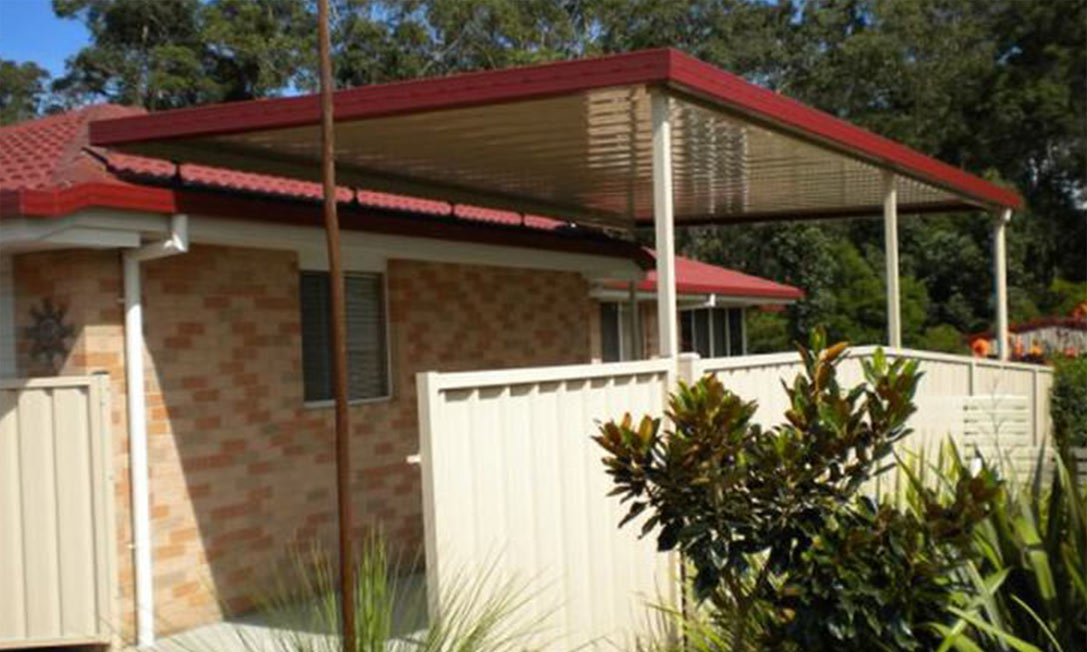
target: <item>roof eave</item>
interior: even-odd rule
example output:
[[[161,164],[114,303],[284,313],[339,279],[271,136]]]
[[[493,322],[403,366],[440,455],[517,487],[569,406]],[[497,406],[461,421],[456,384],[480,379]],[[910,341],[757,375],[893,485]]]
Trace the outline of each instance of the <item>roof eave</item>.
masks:
[[[0,213],[4,218],[57,218],[90,208],[101,208],[169,214],[180,213],[234,217],[255,222],[290,222],[320,225],[320,204],[314,200],[279,197],[254,198],[232,191],[198,190],[93,182],[62,188],[0,190]],[[462,218],[425,215],[394,209],[361,207],[348,200],[341,203],[341,218],[344,229],[435,239],[579,253],[631,260],[643,270],[652,269],[655,259],[634,243],[607,237],[589,237],[571,233],[555,232],[524,226],[474,222]]]

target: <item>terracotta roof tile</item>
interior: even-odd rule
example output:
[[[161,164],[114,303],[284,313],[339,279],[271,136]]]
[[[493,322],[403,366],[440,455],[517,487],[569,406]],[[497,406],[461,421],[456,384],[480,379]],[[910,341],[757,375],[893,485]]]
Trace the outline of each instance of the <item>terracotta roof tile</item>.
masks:
[[[680,293],[691,294],[715,294],[725,296],[788,300],[798,300],[804,297],[804,292],[798,288],[734,270],[678,256],[676,260],[677,289]],[[655,291],[657,278],[655,270],[649,270],[645,279],[638,287],[643,291]],[[655,258],[655,251],[649,250]]]

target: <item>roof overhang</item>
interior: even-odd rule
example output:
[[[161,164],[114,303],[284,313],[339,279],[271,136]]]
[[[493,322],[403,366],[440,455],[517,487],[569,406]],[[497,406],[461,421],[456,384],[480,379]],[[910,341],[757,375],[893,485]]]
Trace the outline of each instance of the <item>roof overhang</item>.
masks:
[[[0,192],[0,252],[12,253],[58,246],[124,247],[139,245],[139,238],[130,234],[138,226],[129,216],[137,213],[166,214],[180,213],[291,227],[318,227],[322,225],[321,206],[315,201],[277,197],[254,197],[231,193],[119,184],[87,183],[60,189],[25,189]],[[357,232],[546,251],[629,260],[643,270],[653,267],[654,258],[639,245],[574,225],[545,229],[522,225],[493,223],[447,215],[421,215],[416,211],[360,205],[353,200],[339,203],[340,224],[345,232]],[[103,233],[101,225],[94,225],[94,233],[71,219],[78,213],[97,209],[115,209],[123,212],[121,224],[111,223]]]
[[[785,298],[727,291],[699,291],[677,284],[677,303],[681,309],[716,307],[748,307],[778,305],[785,306],[795,303],[799,298]],[[630,299],[629,289],[617,287],[613,281],[607,280],[596,284],[590,292],[590,297],[597,301],[605,302],[628,303]],[[635,294],[637,301],[656,301],[658,295],[655,290],[638,289]]]
[[[673,50],[652,50],[616,56],[363,87],[335,93],[337,181],[343,185],[554,216],[570,220],[625,227],[652,220],[650,95],[657,92],[668,94],[672,127],[675,219],[680,224],[874,215],[882,211],[884,170],[896,173],[900,213],[1017,208],[1022,202],[1017,194]],[[320,110],[316,95],[216,105],[95,122],[90,125],[92,144],[160,158],[312,180],[320,179]]]

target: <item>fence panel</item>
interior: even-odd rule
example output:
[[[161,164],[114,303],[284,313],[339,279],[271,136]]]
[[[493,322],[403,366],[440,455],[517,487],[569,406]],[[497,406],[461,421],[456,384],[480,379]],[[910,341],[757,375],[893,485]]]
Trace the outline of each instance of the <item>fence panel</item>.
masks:
[[[673,377],[670,360],[641,362],[450,374],[428,373],[418,375],[428,586],[433,614],[440,608],[438,596],[455,589],[465,576],[484,571],[528,584],[529,600],[523,624],[537,630],[536,643],[550,649],[627,648],[637,636],[651,633],[658,619],[650,605],[675,604],[674,558],[657,552],[653,536],[638,540],[639,522],[617,528],[625,511],[616,498],[607,496],[612,484],[600,461],[603,453],[590,438],[599,422],[629,413],[662,415],[665,396]]]
[[[917,359],[924,374],[914,399],[918,409],[908,423],[914,432],[904,445],[914,450],[930,450],[950,438],[971,452],[976,444],[987,456],[1001,449],[1017,471],[1030,468],[1039,446],[1049,444],[1050,427],[1048,395],[1053,373],[1045,367],[1015,363],[1008,363],[906,349],[885,349],[889,356]],[[798,354],[786,353],[760,356],[695,360],[690,364],[696,374],[715,373],[729,389],[748,400],[756,399],[760,407],[756,417],[765,427],[782,423],[787,401],[781,382],[789,383],[803,369]],[[877,347],[859,347],[849,351],[839,368],[839,381],[848,386],[862,381],[861,359],[870,357]],[[983,422],[986,426],[983,433],[979,427]]]
[[[531,586],[526,622],[540,627],[536,643],[551,649],[630,647],[633,638],[658,626],[649,604],[673,604],[677,597],[674,558],[656,552],[653,538],[637,539],[637,526],[616,529],[625,509],[606,494],[612,486],[600,463],[602,453],[589,438],[599,422],[625,413],[662,415],[666,396],[678,376],[689,382],[706,373],[716,373],[727,387],[743,397],[760,401],[757,417],[765,425],[780,424],[787,400],[781,386],[802,370],[798,354],[774,355],[704,360],[683,355],[674,370],[670,360],[461,373],[422,373],[418,377],[428,588],[433,613],[437,613],[439,596],[485,567],[497,578],[517,577]],[[1046,368],[907,350],[889,350],[888,355],[920,359],[924,375],[916,399],[918,410],[909,423],[915,432],[907,446],[915,450],[942,443],[949,435],[962,444],[968,430],[974,439],[1000,434],[980,423],[1003,396],[1020,445],[1036,446],[1049,441],[1048,392],[1051,374]],[[853,349],[839,367],[842,384],[853,385],[863,378],[861,360],[874,354],[874,346]]]
[[[0,592],[0,649],[69,644],[106,643],[111,639],[112,533],[110,510],[109,452],[106,381],[104,377],[63,377],[0,382]]]

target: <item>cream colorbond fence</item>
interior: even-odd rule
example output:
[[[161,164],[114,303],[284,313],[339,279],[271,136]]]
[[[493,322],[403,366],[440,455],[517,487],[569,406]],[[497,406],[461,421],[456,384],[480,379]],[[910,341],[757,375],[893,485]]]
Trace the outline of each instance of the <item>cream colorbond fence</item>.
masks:
[[[576,649],[585,645],[622,650],[657,626],[650,604],[673,604],[677,597],[674,557],[656,552],[654,538],[637,539],[638,525],[616,528],[625,511],[608,493],[613,486],[601,463],[602,451],[589,439],[599,421],[621,417],[624,413],[660,415],[677,376],[689,382],[706,373],[716,373],[731,391],[760,403],[757,416],[767,427],[781,422],[787,401],[780,382],[790,382],[802,368],[797,353],[701,360],[696,356],[682,355],[675,370],[669,360],[460,373],[419,373],[418,378],[428,589],[435,610],[437,596],[484,565],[498,578],[517,578],[531,587],[525,623],[540,628],[536,642],[549,649]],[[924,376],[917,395],[918,412],[910,419],[915,432],[908,444],[912,449],[944,441],[949,435],[969,444],[999,436],[1002,452],[1018,462],[1029,460],[1049,436],[1048,395],[1052,374],[1043,367],[993,362],[910,350],[895,350],[893,355],[920,359]],[[844,386],[862,381],[861,358],[873,355],[875,347],[853,349],[839,369]]]
[[[675,604],[675,559],[657,552],[653,536],[638,540],[639,523],[616,528],[625,511],[616,498],[606,496],[612,487],[601,463],[603,452],[590,438],[598,422],[628,412],[661,414],[673,374],[670,360],[638,362],[466,373],[427,373],[418,375],[428,589],[435,610],[438,596],[454,588],[459,578],[485,567],[497,578],[526,583],[528,602],[521,625],[537,631],[535,643],[549,649],[626,649],[637,635],[649,634],[658,620],[650,605]]]
[[[112,620],[113,539],[107,408],[107,380],[105,376],[47,378],[18,381],[0,381],[0,649],[76,644],[108,643],[113,635]]]
[[[968,456],[976,449],[989,459],[999,456],[1011,462],[1017,471],[1030,469],[1041,445],[1048,445],[1050,436],[1049,391],[1052,384],[1052,370],[1043,366],[987,360],[906,349],[884,349],[889,357],[904,357],[919,360],[923,375],[915,400],[918,409],[908,423],[915,432],[905,444],[910,449],[930,449],[952,437]],[[757,400],[760,407],[756,417],[765,427],[782,422],[787,400],[781,382],[790,382],[803,368],[797,353],[685,361],[690,367],[689,374],[715,373],[728,388],[748,400]],[[852,386],[864,379],[860,359],[871,357],[877,347],[859,347],[850,350],[839,368],[839,380],[845,386]]]

